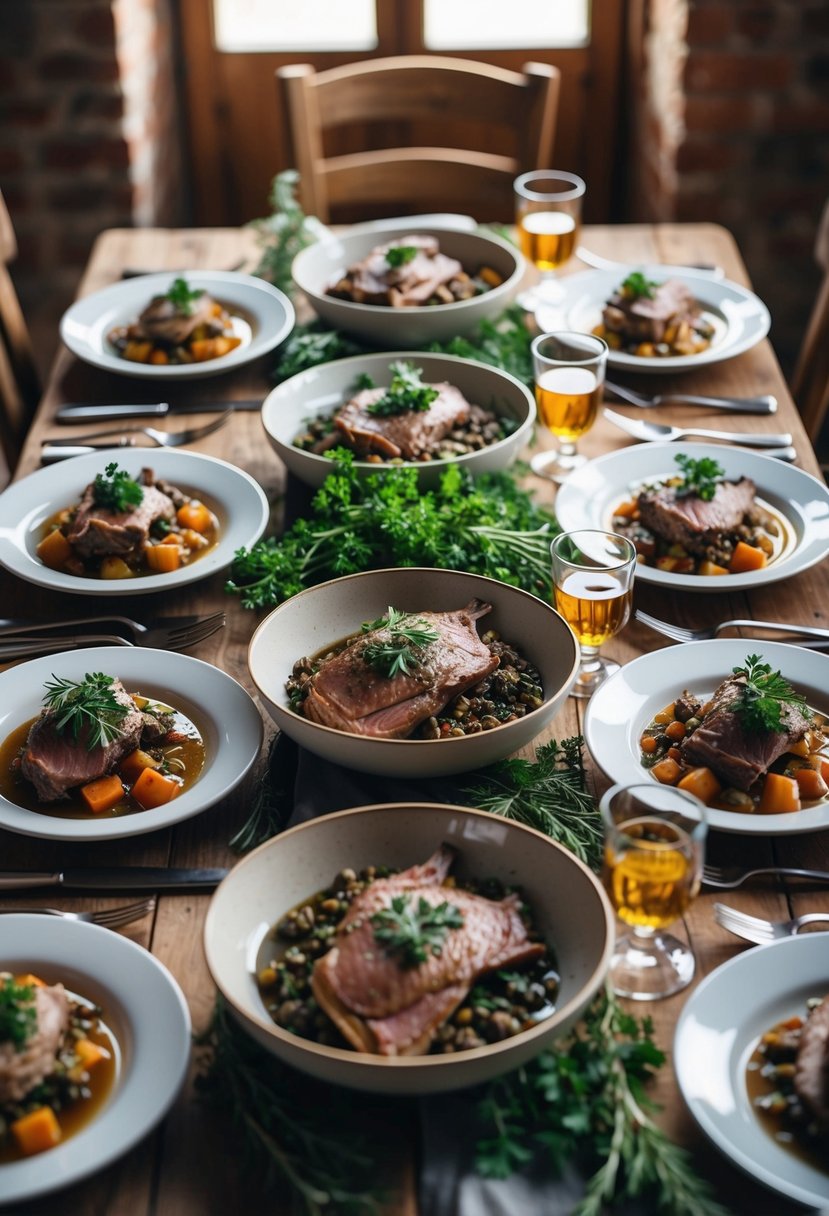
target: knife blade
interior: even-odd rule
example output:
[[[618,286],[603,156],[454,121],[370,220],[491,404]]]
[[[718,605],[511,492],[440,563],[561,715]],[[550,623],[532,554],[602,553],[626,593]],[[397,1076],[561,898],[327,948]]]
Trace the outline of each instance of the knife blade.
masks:
[[[168,402],[100,405],[92,403],[73,403],[60,406],[56,412],[55,421],[62,424],[83,423],[102,421],[120,421],[125,419],[145,417],[164,417],[170,414],[193,414],[222,412],[228,409],[250,411],[261,409],[264,398],[223,401],[207,401],[195,403],[172,403]]]
[[[59,887],[63,889],[108,891],[113,890],[213,890],[228,873],[228,869],[189,869],[154,867],[125,867],[70,869],[47,872],[15,871],[0,871],[0,890],[37,889],[43,887]]]

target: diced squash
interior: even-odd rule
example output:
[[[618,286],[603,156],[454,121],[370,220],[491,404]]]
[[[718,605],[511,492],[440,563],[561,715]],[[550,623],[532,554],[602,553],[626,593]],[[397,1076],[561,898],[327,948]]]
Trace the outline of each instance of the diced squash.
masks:
[[[697,767],[692,769],[677,783],[678,787],[693,795],[707,805],[720,793],[722,786],[710,768],[704,767]]]
[[[72,547],[67,539],[59,529],[55,529],[46,536],[36,547],[36,554],[44,564],[51,569],[60,570],[72,556]]]
[[[74,1046],[75,1054],[79,1057],[78,1062],[67,1072],[72,1081],[80,1081],[84,1073],[88,1073],[91,1069],[103,1059],[109,1058],[109,1053],[90,1039],[79,1039]]]
[[[165,804],[172,800],[178,793],[181,785],[151,768],[145,768],[136,781],[131,790],[132,797],[145,809],[151,809]]]
[[[159,573],[169,573],[181,568],[181,552],[178,545],[170,544],[149,545],[145,550],[145,559],[150,569]]]
[[[767,558],[763,550],[739,540],[734,549],[729,565],[730,573],[741,573],[761,569],[767,565]]]
[[[829,760],[822,758],[818,758],[816,767],[823,779],[829,786]]]
[[[56,1116],[51,1107],[42,1106],[10,1124],[10,1128],[18,1148],[23,1155],[31,1156],[51,1148],[60,1143],[62,1132]]]
[[[120,775],[129,782],[134,782],[145,768],[159,768],[159,762],[153,756],[139,748],[126,756],[119,766]]]
[[[208,361],[225,355],[240,345],[241,339],[237,337],[220,336],[191,341],[188,346],[193,359],[197,362]]]
[[[160,540],[159,544],[174,545],[181,546],[183,538],[181,533],[175,532],[170,532]]]
[[[133,572],[127,563],[120,557],[112,555],[103,558],[100,565],[99,570],[100,577],[106,579],[122,579],[133,577]]]
[[[47,986],[45,981],[32,973],[23,973],[15,975],[15,983],[21,986],[28,987],[26,986],[43,987]]]
[[[503,281],[502,276],[495,270],[491,267],[487,266],[482,266],[478,273],[478,277],[490,287],[492,288],[500,286]]]
[[[666,757],[652,767],[651,771],[655,778],[661,783],[671,785],[676,784],[682,772],[680,765],[673,759]]]
[[[684,738],[687,732],[685,724],[677,720],[674,720],[666,726],[665,735],[675,742]]]
[[[825,797],[829,791],[829,787],[820,772],[810,767],[805,767],[797,770],[795,777],[801,799],[808,801],[817,801]]]
[[[205,547],[210,543],[208,538],[199,532],[189,528],[184,528],[180,536],[186,547],[192,550],[198,550]]]
[[[637,514],[639,509],[636,500],[631,499],[621,503],[613,510],[613,515],[629,519],[634,518]]]
[[[806,736],[791,744],[788,749],[789,753],[799,757],[806,758],[811,754],[811,750],[808,737]]]
[[[167,365],[169,362],[169,357],[166,351],[160,348],[155,348],[152,352],[149,361],[151,365]]]
[[[729,569],[709,560],[703,560],[698,567],[698,574],[704,576],[720,576],[729,574]],[[731,572],[734,572],[732,567]]]
[[[128,341],[124,350],[124,358],[130,361],[141,363],[148,363],[151,357],[153,346],[152,342]]]
[[[179,524],[182,528],[189,528],[201,534],[210,530],[213,524],[212,514],[204,504],[196,500],[191,500],[178,508],[176,517]]]
[[[654,715],[654,722],[658,724],[668,724],[675,719],[675,703],[672,703]]]
[[[676,557],[666,555],[658,557],[655,564],[657,569],[667,572],[674,572],[675,569],[680,559]]]
[[[79,792],[88,809],[95,814],[100,814],[112,810],[125,796],[126,792],[119,776],[114,774],[97,779],[82,787]]]
[[[657,748],[657,741],[655,737],[651,735],[643,735],[640,741],[640,749],[646,754],[653,754]]]
[[[801,809],[798,782],[794,779],[781,774],[767,773],[758,808],[758,813],[769,814],[790,813]]]

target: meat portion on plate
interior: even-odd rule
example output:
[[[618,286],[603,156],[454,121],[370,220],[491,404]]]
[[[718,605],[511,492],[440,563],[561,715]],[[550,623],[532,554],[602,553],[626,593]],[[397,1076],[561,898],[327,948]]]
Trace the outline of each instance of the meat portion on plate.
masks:
[[[491,268],[483,267],[474,279],[464,269],[460,261],[441,252],[436,237],[420,235],[407,235],[373,248],[363,259],[351,266],[328,287],[327,294],[357,303],[398,308],[430,306],[457,302],[471,297],[499,284],[501,278]]]
[[[592,331],[605,339],[611,348],[644,357],[661,357],[697,354],[708,347],[714,335],[713,324],[702,315],[702,310],[689,287],[679,279],[670,278],[660,283],[649,279],[642,272],[634,271],[613,292],[604,305],[601,324]]]
[[[721,543],[723,535],[733,531],[739,526],[754,503],[757,485],[749,478],[743,477],[736,481],[718,481],[712,498],[706,501],[697,494],[688,492],[683,485],[664,485],[643,490],[637,497],[641,524],[672,544],[678,544],[691,553],[705,555],[710,547]]]
[[[122,509],[99,504],[99,493],[95,482],[90,483],[83,492],[76,512],[65,534],[71,546],[82,557],[131,554],[147,543],[152,525],[159,519],[169,523],[175,519],[176,510],[172,499],[153,484],[154,478],[152,470],[144,468],[141,475],[141,500]]]
[[[823,1136],[829,1139],[829,995],[810,1013],[801,1033],[800,1043],[795,1062],[794,1081],[795,1091],[811,1116],[816,1122]]]
[[[337,442],[344,442],[362,457],[377,452],[387,458],[401,458],[405,460],[418,460],[426,453],[435,450],[442,439],[457,426],[467,422],[471,405],[454,385],[444,382],[425,386],[436,391],[437,395],[425,410],[406,410],[388,415],[372,412],[371,407],[386,398],[387,390],[383,388],[365,389],[349,400],[333,419]]]
[[[53,1072],[57,1063],[57,1053],[67,1027],[69,1016],[69,1003],[67,994],[62,984],[50,986],[42,985],[35,986],[32,991],[33,1015],[27,1036],[22,1044],[17,1044],[10,1038],[0,1042],[0,1107],[20,1101]],[[0,981],[0,989],[6,985]]]

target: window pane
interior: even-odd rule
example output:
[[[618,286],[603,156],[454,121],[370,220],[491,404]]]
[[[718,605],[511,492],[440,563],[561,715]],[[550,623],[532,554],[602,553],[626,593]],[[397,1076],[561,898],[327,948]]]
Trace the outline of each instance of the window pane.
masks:
[[[232,52],[357,51],[374,49],[377,45],[377,32],[374,0],[213,0],[215,42],[219,51]]]
[[[424,0],[424,43],[428,49],[451,50],[566,47],[585,45],[589,39],[589,0],[509,0],[508,4],[501,0]]]

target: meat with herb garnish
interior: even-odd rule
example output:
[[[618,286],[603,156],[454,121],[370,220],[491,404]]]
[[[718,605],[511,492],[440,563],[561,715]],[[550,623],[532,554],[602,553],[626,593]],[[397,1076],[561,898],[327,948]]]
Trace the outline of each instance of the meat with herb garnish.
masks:
[[[459,261],[441,252],[436,238],[422,235],[407,235],[376,247],[360,261],[354,264],[328,288],[327,294],[362,304],[382,305],[400,308],[453,303],[473,296],[493,285],[497,278],[491,270],[486,270],[492,281],[470,278]]]
[[[86,487],[66,533],[66,538],[77,554],[84,557],[131,554],[147,541],[153,524],[160,520],[170,523],[175,519],[175,507],[170,497],[154,487],[152,469],[143,469],[139,483],[112,463]]]
[[[410,364],[399,362],[392,365],[392,379],[389,388],[366,388],[348,401],[334,416],[334,439],[343,442],[361,456],[377,452],[386,458],[420,459],[425,453],[434,451],[442,439],[455,427],[464,423],[469,416],[470,404],[456,387],[444,382],[431,385],[422,384],[420,371]]]
[[[57,1052],[68,1023],[69,1002],[63,985],[27,985],[14,982],[11,977],[0,977],[0,1101],[0,1107],[20,1101],[55,1070]]]
[[[673,277],[660,283],[650,279],[643,272],[633,271],[611,295],[603,309],[602,322],[593,332],[604,338],[612,348],[642,357],[659,357],[696,354],[708,347],[714,335],[713,325],[702,316],[701,307],[686,284]]]

